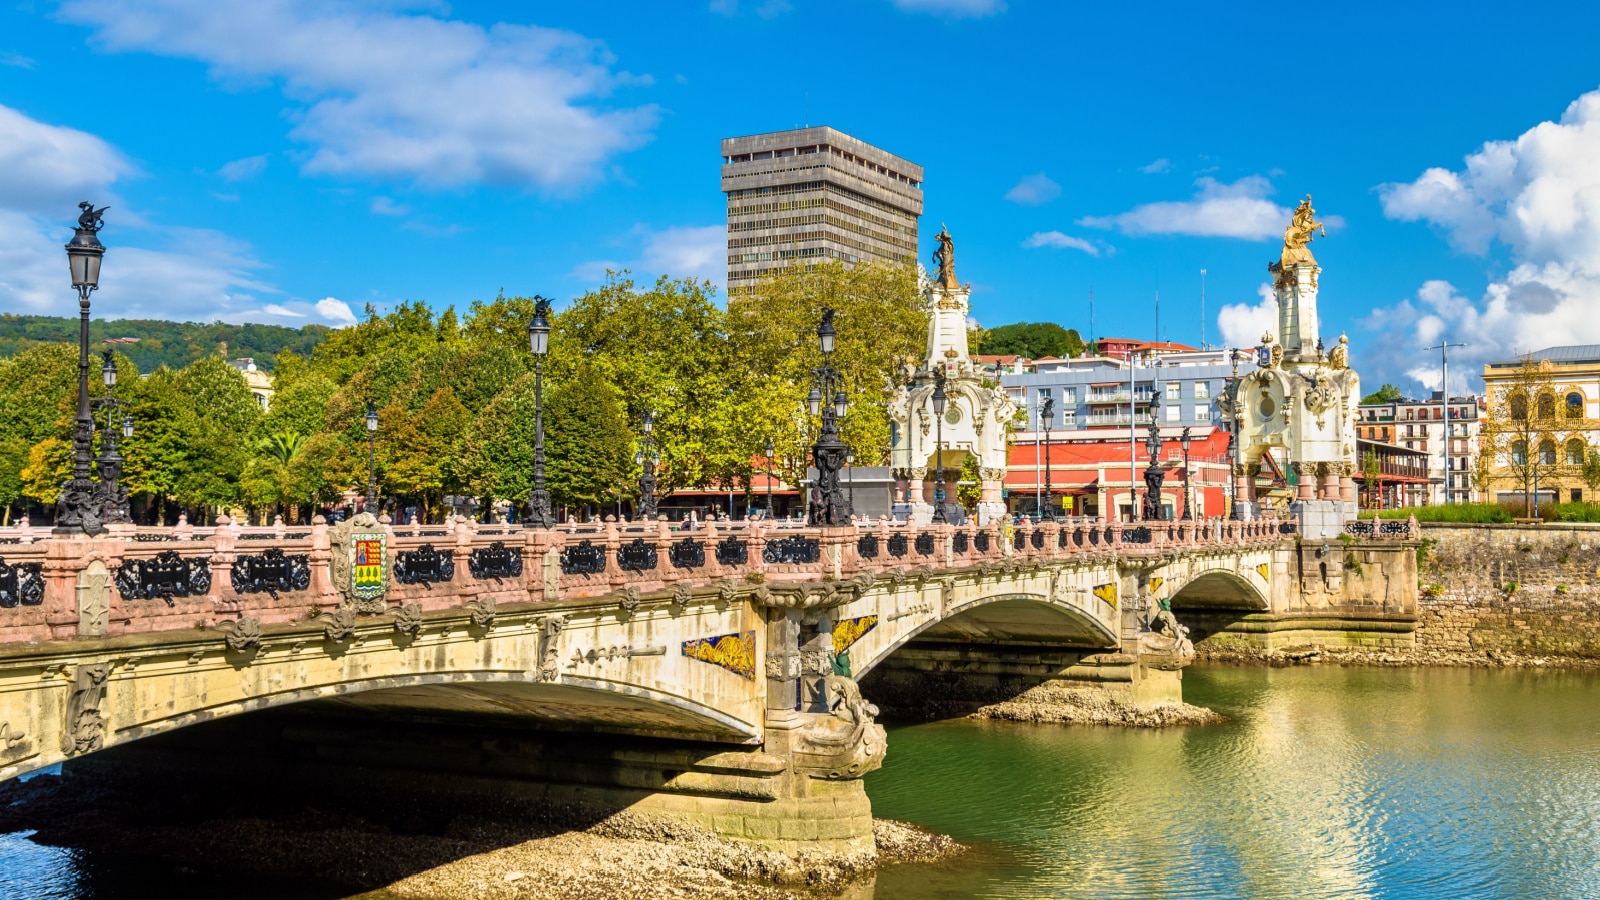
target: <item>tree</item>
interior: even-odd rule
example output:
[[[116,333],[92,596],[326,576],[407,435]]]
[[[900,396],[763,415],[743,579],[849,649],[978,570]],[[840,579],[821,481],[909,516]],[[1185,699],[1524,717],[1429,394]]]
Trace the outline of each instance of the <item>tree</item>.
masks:
[[[29,446],[22,438],[15,436],[0,437],[0,504],[5,505],[3,525],[10,525],[13,504],[23,496],[23,486],[22,472],[28,462]]]
[[[1361,402],[1363,405],[1387,403],[1402,399],[1402,393],[1397,387],[1386,382],[1381,388],[1363,398]]]
[[[1519,486],[1525,500],[1532,498],[1540,480],[1546,480],[1557,471],[1557,448],[1562,442],[1561,424],[1566,420],[1558,412],[1554,379],[1548,363],[1535,359],[1530,355],[1522,357],[1519,366],[1504,377],[1498,377],[1488,386],[1484,418],[1480,427],[1481,453],[1496,463],[1486,482],[1508,477]],[[1491,485],[1486,483],[1482,488],[1488,493]]]
[[[981,345],[973,351],[988,355],[1006,355],[1015,354],[1034,359],[1046,357],[1066,358],[1080,356],[1087,347],[1076,330],[1068,330],[1058,324],[1046,322],[1036,323],[1021,322],[990,329],[984,333]]]
[[[629,480],[632,472],[633,437],[617,397],[595,366],[580,365],[573,377],[551,391],[547,407],[548,485],[553,501],[566,506],[600,505],[613,494],[617,485]],[[663,474],[670,476],[670,464]]]
[[[1590,449],[1585,456],[1581,471],[1581,478],[1589,490],[1588,497],[1593,504],[1596,492],[1600,492],[1600,451]]]
[[[875,465],[887,457],[889,442],[887,396],[902,362],[920,362],[928,323],[914,268],[886,263],[865,263],[848,269],[835,260],[808,266],[789,266],[728,302],[729,340],[738,352],[736,369],[727,374],[732,393],[726,413],[743,436],[745,459],[757,457],[769,433],[775,445],[777,464],[784,480],[794,485],[802,480],[819,422],[803,409],[813,382],[813,370],[823,362],[816,333],[823,308],[835,308],[838,335],[833,360],[855,405],[841,424],[841,435],[862,465]]]
[[[472,417],[449,387],[439,389],[415,415],[402,415],[393,406],[380,418],[381,422],[393,418],[397,426],[380,426],[380,439],[383,444],[385,484],[392,493],[419,499],[425,512],[439,507],[444,495],[458,489],[457,449]]]

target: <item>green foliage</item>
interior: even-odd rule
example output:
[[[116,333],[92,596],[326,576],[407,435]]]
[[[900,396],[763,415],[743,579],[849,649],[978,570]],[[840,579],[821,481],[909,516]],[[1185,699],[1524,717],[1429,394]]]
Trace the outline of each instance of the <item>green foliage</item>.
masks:
[[[1567,595],[1570,591],[1569,586],[1564,583],[1557,583],[1554,588],[1554,592],[1559,595]]]
[[[1037,323],[1021,322],[986,330],[983,334],[981,345],[974,348],[973,352],[988,355],[1003,355],[1016,354],[1035,359],[1049,356],[1058,358],[1077,357],[1085,351],[1086,345],[1075,329],[1066,329],[1056,323],[1044,322]]]
[[[581,364],[573,377],[553,390],[548,402],[547,439],[551,454],[547,470],[548,487],[555,502],[573,508],[586,504],[599,505],[615,494],[618,485],[632,479],[632,436],[617,398],[596,367]],[[662,478],[670,476],[670,464],[664,455]]]
[[[970,515],[974,514],[981,499],[982,490],[980,469],[977,456],[968,454],[963,461],[955,498]]]
[[[218,354],[219,349],[226,345],[228,358],[253,357],[261,368],[271,370],[275,356],[285,349],[308,357],[332,330],[324,325],[307,325],[298,329],[266,324],[184,323],[159,320],[97,319],[90,321],[90,338],[92,348],[108,338],[137,338],[138,342],[115,345],[143,372],[165,365],[179,370],[200,359]],[[16,357],[46,344],[77,346],[79,327],[77,318],[6,314],[0,315],[0,357]]]
[[[1377,404],[1391,402],[1404,398],[1401,392],[1395,385],[1385,383],[1380,388],[1362,399],[1361,404]]]
[[[1414,515],[1419,522],[1478,524],[1508,524],[1519,518],[1526,518],[1528,512],[1520,502],[1508,503],[1461,503],[1437,506],[1366,511],[1361,514],[1362,518],[1404,519]],[[1539,519],[1548,522],[1600,522],[1600,505],[1585,502],[1567,503],[1544,503],[1539,504]]]

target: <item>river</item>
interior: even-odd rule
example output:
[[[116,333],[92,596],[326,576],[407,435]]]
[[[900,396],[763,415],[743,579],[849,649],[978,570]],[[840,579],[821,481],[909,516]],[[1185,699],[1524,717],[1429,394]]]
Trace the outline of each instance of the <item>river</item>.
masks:
[[[877,815],[921,824],[972,844],[974,851],[948,864],[892,867],[878,874],[872,900],[993,898],[1596,898],[1600,887],[1600,675],[1554,671],[1502,670],[1195,667],[1186,672],[1185,698],[1231,716],[1228,725],[1160,730],[1069,727],[960,720],[891,728],[888,762],[866,782]],[[129,886],[150,885],[154,897],[204,896],[171,886],[195,881],[66,850],[36,846],[20,835],[0,836],[0,897],[104,899],[136,895]],[[282,890],[259,896],[337,896],[322,890]]]

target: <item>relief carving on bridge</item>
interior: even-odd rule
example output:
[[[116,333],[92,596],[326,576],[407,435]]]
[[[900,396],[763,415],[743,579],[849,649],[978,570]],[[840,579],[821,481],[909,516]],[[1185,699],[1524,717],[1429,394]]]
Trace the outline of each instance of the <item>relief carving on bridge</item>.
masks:
[[[104,698],[106,682],[110,671],[109,663],[79,665],[74,674],[73,684],[68,700],[61,746],[63,753],[68,757],[98,750],[103,746],[105,725],[103,716],[99,708]]]
[[[393,617],[393,626],[396,632],[405,635],[414,636],[420,632],[423,624],[423,610],[421,604],[414,602],[393,607],[389,610]]]
[[[19,728],[13,728],[9,722],[0,722],[0,764],[13,762],[36,755],[32,742],[27,740],[25,731]]]
[[[559,662],[558,639],[568,622],[564,615],[550,615],[539,619],[540,636],[539,641],[540,662],[536,674],[538,680],[544,682],[554,682],[559,676]]]
[[[1154,609],[1145,616],[1139,636],[1139,655],[1141,664],[1160,670],[1174,671],[1182,668],[1194,659],[1195,652],[1192,642],[1188,637],[1189,629],[1178,622],[1171,609],[1170,600],[1163,598],[1155,602]]]
[[[261,638],[260,619],[253,617],[244,617],[238,620],[224,620],[218,624],[218,629],[223,633],[225,641],[229,649],[236,652],[241,652],[260,645]]]
[[[90,562],[78,576],[75,587],[78,612],[78,634],[84,637],[103,637],[109,633],[111,574],[105,563],[98,558]]]

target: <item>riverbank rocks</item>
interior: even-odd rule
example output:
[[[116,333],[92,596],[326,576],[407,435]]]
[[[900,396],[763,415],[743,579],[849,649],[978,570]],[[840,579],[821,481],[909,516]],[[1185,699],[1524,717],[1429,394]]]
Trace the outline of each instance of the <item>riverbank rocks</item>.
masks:
[[[1171,702],[1142,706],[1126,703],[1102,691],[1062,686],[1058,683],[1046,682],[1030,689],[1011,699],[983,706],[969,717],[1021,722],[1152,727],[1214,724],[1226,721],[1226,717],[1208,709],[1181,702]]]

